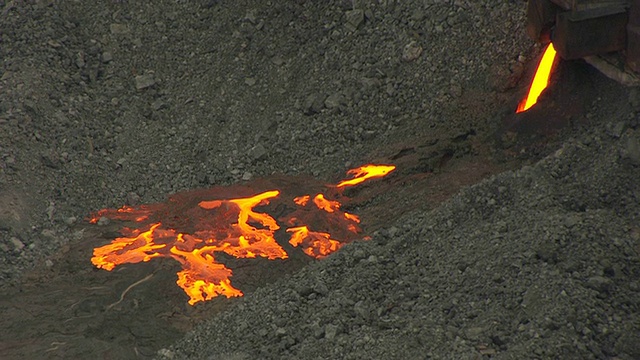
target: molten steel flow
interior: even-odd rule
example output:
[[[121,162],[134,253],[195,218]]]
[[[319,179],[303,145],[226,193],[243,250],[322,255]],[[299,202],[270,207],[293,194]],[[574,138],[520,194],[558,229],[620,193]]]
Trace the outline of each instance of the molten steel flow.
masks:
[[[325,256],[339,249],[342,244],[340,241],[332,239],[330,233],[308,231],[310,230],[306,226],[301,226],[297,227],[293,227],[286,230],[292,234],[289,243],[295,247],[302,245],[303,251],[307,255],[318,258]]]
[[[208,300],[220,295],[228,297],[243,296],[242,292],[231,285],[232,270],[215,260],[214,254],[219,251],[238,258],[264,257],[271,260],[288,258],[288,254],[276,240],[276,233],[284,223],[287,227],[285,233],[290,234],[289,245],[300,248],[306,254],[315,258],[321,258],[339,249],[343,244],[362,237],[359,217],[340,210],[341,201],[327,199],[325,194],[319,193],[312,198],[309,194],[293,197],[283,197],[280,190],[264,191],[252,196],[227,199],[221,198],[212,190],[174,194],[166,203],[146,205],[135,207],[125,206],[119,209],[103,209],[94,214],[89,221],[94,224],[102,217],[139,223],[137,229],[124,228],[120,231],[123,236],[115,239],[109,244],[94,249],[92,263],[97,267],[110,271],[120,264],[146,262],[158,257],[172,258],[182,264],[182,270],[177,273],[177,283],[189,297],[189,305]],[[366,165],[348,172],[353,178],[332,186],[327,186],[327,190],[358,184],[368,179],[384,176],[394,170],[395,166],[377,165]],[[266,212],[270,205],[294,209],[288,214],[282,216],[277,220]],[[205,200],[194,201],[206,196],[212,196]],[[323,228],[311,230],[315,226]]]
[[[366,165],[359,168],[349,170],[347,174],[355,176],[351,179],[342,181],[336,185],[338,187],[353,186],[365,181],[371,178],[376,178],[385,176],[396,168],[392,165],[387,166],[383,165]]]
[[[532,82],[530,88],[528,95],[519,103],[516,113],[519,113],[527,110],[537,102],[539,96],[548,85],[551,71],[556,55],[556,51],[552,43],[550,43],[545,51],[539,64]]]

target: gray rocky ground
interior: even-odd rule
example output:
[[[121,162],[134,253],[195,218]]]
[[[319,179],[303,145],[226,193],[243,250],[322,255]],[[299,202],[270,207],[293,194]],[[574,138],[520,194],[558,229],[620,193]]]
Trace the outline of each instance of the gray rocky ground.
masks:
[[[638,164],[638,134],[634,131],[617,140],[602,139],[599,133],[568,141],[559,151],[534,166],[502,174],[464,190],[433,212],[413,212],[390,227],[376,233],[372,242],[352,244],[325,261],[314,264],[290,278],[257,291],[232,310],[212,319],[169,349],[162,350],[163,358],[240,359],[262,358],[413,359],[473,359],[487,357],[502,359],[634,359],[640,356],[638,305],[638,242],[640,238],[637,176]]]
[[[133,357],[173,359],[335,358],[370,359],[381,358],[640,359],[640,184],[640,143],[638,91],[621,87],[581,63],[559,65],[557,78],[540,108],[518,117],[512,115],[539,50],[524,34],[523,1],[176,1],[0,1],[0,267],[2,318],[11,319],[0,332],[0,353],[6,358]],[[373,240],[348,245],[335,254],[227,303],[224,309],[170,335],[168,329],[146,329],[144,337],[157,340],[142,351],[106,321],[95,329],[96,317],[110,319],[103,306],[122,292],[123,286],[73,317],[91,319],[61,341],[56,316],[77,304],[66,303],[32,306],[20,297],[32,282],[51,280],[51,274],[81,274],[86,289],[98,275],[85,263],[65,262],[59,253],[93,244],[84,218],[97,209],[160,201],[173,192],[218,185],[228,185],[274,174],[309,174],[328,182],[340,178],[346,169],[374,160],[399,163],[394,188],[357,210],[368,217]],[[22,321],[44,324],[53,323],[26,335],[46,338],[47,347],[28,353]],[[117,321],[146,323],[132,315],[143,296]],[[451,193],[440,189],[455,183],[462,190],[436,208]],[[80,349],[68,349],[77,338]]]

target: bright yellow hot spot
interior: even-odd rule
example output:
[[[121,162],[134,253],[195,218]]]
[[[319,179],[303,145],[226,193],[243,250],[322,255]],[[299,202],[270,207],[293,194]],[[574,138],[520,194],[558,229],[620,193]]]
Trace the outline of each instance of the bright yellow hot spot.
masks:
[[[344,180],[337,184],[336,187],[352,186],[363,182],[368,179],[381,177],[385,176],[396,168],[394,165],[365,165],[358,168],[352,169],[346,173],[353,176],[353,179]]]
[[[516,113],[519,113],[527,110],[537,102],[539,96],[548,85],[551,71],[556,55],[556,51],[552,43],[550,43],[544,53],[534,77],[528,94],[519,104]]]

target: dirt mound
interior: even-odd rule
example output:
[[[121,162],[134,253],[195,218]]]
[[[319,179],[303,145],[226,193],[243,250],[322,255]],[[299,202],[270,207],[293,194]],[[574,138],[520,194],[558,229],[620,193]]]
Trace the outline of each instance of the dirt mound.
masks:
[[[433,212],[414,212],[391,227],[377,232],[371,242],[349,245],[325,261],[311,265],[289,279],[259,290],[229,311],[214,318],[192,332],[170,350],[160,350],[163,359],[290,358],[320,359],[419,358],[531,358],[636,358],[640,355],[639,340],[640,320],[638,311],[640,230],[638,226],[640,189],[635,179],[639,174],[637,147],[640,143],[637,129],[617,139],[599,139],[599,132],[568,142],[557,153],[534,166],[502,174],[464,190]]]
[[[513,115],[539,51],[524,35],[524,3],[485,1],[168,1],[104,1],[0,0],[0,270],[3,325],[0,352],[2,358],[119,357],[152,357],[160,348],[164,358],[329,358],[461,357],[486,356],[522,358],[638,358],[638,242],[638,143],[637,93],[622,88],[581,63],[561,64],[541,105],[521,115]],[[349,168],[376,161],[398,165],[394,177],[356,194],[360,205],[348,210],[361,216],[364,231],[374,235],[372,241],[353,244],[326,260],[304,267],[310,261],[302,256],[277,266],[264,261],[234,273],[234,281],[245,285],[246,299],[218,299],[192,308],[175,286],[175,266],[162,262],[124,267],[116,274],[92,268],[91,250],[117,236],[117,223],[98,227],[86,223],[87,216],[98,209],[160,202],[181,191],[237,184],[269,176],[313,176],[320,184],[336,181]],[[464,188],[503,171],[509,171],[479,185]],[[428,213],[463,188],[462,192],[440,208]],[[173,348],[168,345],[193,329]],[[195,330],[192,325],[210,319]]]

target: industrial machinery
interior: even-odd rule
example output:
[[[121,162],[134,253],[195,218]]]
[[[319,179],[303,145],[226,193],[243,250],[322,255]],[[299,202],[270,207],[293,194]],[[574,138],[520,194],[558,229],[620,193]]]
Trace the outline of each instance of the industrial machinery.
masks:
[[[552,42],[559,56],[567,60],[582,58],[608,76],[626,85],[635,86],[640,85],[640,0],[529,0],[527,10],[527,33],[533,39],[544,44]]]

